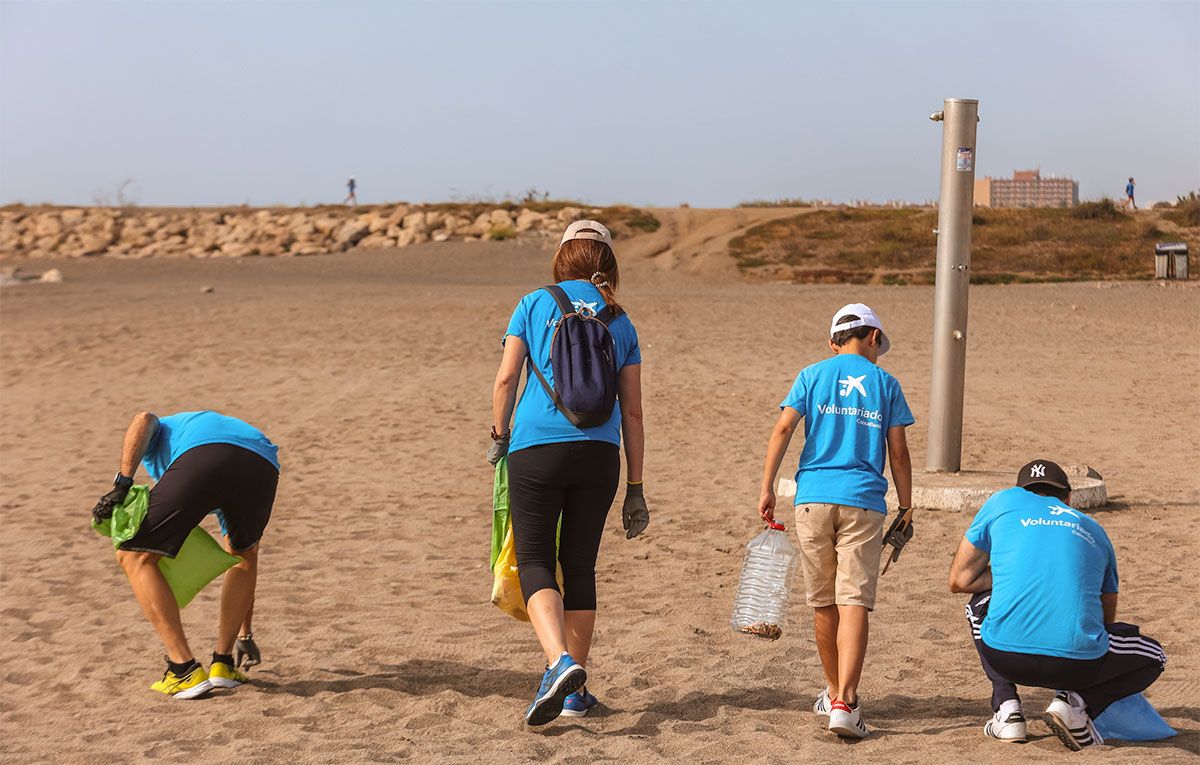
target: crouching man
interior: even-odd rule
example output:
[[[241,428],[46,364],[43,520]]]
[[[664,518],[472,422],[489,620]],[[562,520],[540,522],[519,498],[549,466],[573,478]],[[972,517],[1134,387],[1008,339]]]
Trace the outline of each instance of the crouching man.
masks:
[[[119,471],[114,480],[114,488],[100,499],[92,513],[98,521],[112,516],[113,510],[127,498],[139,460],[156,483],[150,491],[148,511],[136,534],[118,547],[117,557],[144,612],[166,648],[168,665],[162,680],[152,685],[152,689],[178,699],[193,699],[216,687],[233,688],[247,681],[247,676],[239,671],[232,655],[240,626],[247,624],[254,601],[259,543],[271,515],[279,474],[277,448],[262,432],[237,419],[209,411],[181,413],[161,418],[145,411],[135,416],[125,435]],[[217,639],[210,672],[197,662],[184,635],[179,607],[157,564],[161,557],[175,558],[191,531],[211,512],[219,509],[228,535],[227,549],[243,559],[224,574]],[[247,644],[258,657],[251,640],[242,640],[244,651]]]
[[[1136,626],[1117,622],[1118,576],[1114,549],[1101,524],[1069,505],[1071,487],[1065,472],[1054,462],[1038,459],[1020,469],[1016,487],[998,492],[984,504],[965,533],[950,569],[950,591],[974,594],[965,610],[984,671],[992,683],[993,718],[983,727],[986,735],[1007,742],[1025,741],[1026,723],[1016,685],[1053,689],[1058,691],[1042,719],[1071,751],[1104,743],[1092,723],[1112,702],[1148,688],[1164,670],[1165,655],[1159,642],[1142,635]]]

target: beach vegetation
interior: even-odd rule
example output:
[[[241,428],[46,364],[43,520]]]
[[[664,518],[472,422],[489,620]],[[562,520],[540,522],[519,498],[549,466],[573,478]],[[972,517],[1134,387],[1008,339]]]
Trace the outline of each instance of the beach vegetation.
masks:
[[[1074,208],[1013,209],[980,207],[973,211],[971,282],[978,284],[1144,278],[1154,272],[1149,242],[1172,236],[1167,216],[1184,209],[1181,204],[1149,216],[1126,214],[1111,200],[1101,200]],[[938,213],[935,208],[882,208],[844,207],[812,209],[751,227],[729,242],[729,251],[745,273],[749,267],[764,277],[788,281],[822,283],[840,273],[852,284],[864,279],[879,284],[932,284],[936,260]],[[1180,201],[1192,206],[1185,214],[1200,225],[1200,194]]]
[[[1190,228],[1195,227],[1200,227],[1200,192],[1194,190],[1185,195],[1179,196],[1172,210],[1164,213],[1163,218],[1177,225]]]

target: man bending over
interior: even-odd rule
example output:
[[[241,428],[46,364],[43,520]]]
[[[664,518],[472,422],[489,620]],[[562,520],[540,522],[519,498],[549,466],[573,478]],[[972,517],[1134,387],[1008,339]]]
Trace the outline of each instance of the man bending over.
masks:
[[[253,604],[257,572],[258,545],[271,514],[279,475],[277,447],[257,429],[239,420],[210,411],[180,413],[160,418],[145,411],[135,416],[125,435],[119,471],[114,480],[114,489],[101,498],[92,512],[98,521],[109,517],[128,495],[139,460],[156,483],[150,492],[147,515],[135,535],[119,546],[117,557],[145,614],[166,648],[168,665],[162,680],[153,684],[151,689],[179,699],[198,698],[214,687],[234,688],[249,679],[237,669],[232,655],[239,628],[247,621]],[[184,634],[178,605],[157,564],[161,557],[175,558],[191,531],[210,513],[220,508],[229,550],[243,559],[224,574],[217,639],[210,673],[195,659]]]

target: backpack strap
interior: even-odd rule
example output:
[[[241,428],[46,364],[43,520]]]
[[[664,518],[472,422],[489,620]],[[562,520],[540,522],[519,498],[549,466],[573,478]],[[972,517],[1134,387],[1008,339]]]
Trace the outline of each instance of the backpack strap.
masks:
[[[527,368],[534,373],[546,393],[554,404],[557,410],[564,415],[569,422],[576,427],[580,427],[582,419],[564,405],[560,396],[550,385],[544,376],[532,361],[531,355],[527,355]]]
[[[601,321],[607,326],[608,325],[617,318],[625,313],[622,309],[611,306],[606,304],[606,305],[601,311],[597,313],[596,318]]]
[[[574,313],[575,309],[569,297],[563,289],[557,285],[549,285],[541,288],[550,294],[554,299],[563,315]]]
[[[542,289],[550,294],[555,300],[561,312],[564,316],[568,314],[577,312],[569,297],[563,289],[557,285],[548,285]],[[595,317],[607,326],[614,320],[624,314],[623,310],[606,304],[604,308],[597,312]]]

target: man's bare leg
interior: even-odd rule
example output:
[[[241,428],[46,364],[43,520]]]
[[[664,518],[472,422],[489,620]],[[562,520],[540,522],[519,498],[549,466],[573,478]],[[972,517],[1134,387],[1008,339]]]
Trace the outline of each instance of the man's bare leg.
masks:
[[[832,605],[824,607],[814,608],[814,635],[827,685],[827,690],[831,699],[837,699],[839,664],[838,632],[839,628],[839,611],[837,606]]]
[[[245,618],[238,633],[238,636],[248,635],[252,633],[252,619],[254,602],[253,598]],[[233,551],[231,542],[228,536],[223,536],[221,542],[225,550],[231,554],[237,554]],[[257,545],[254,550],[257,552]]]
[[[146,616],[154,628],[163,644],[170,660],[176,663],[184,663],[194,658],[186,639],[181,622],[180,611],[171,590],[157,565],[161,555],[147,552],[118,550],[116,554],[118,562],[126,574],[136,597]]]
[[[216,654],[231,654],[238,633],[250,612],[254,602],[257,572],[258,546],[239,553],[242,560],[226,572],[222,586],[220,616],[216,649]]]
[[[851,705],[857,704],[857,689],[861,676],[868,642],[869,624],[869,610],[862,606],[840,605],[836,607],[839,621],[837,631],[837,697]]]

